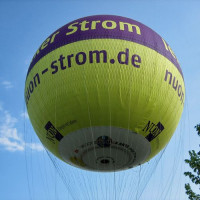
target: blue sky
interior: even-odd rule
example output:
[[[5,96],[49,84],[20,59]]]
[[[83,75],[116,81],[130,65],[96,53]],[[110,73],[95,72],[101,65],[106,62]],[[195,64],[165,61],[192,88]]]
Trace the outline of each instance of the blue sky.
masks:
[[[101,193],[107,199],[127,199],[128,192],[134,192],[134,188],[140,187],[140,189],[136,189],[141,200],[152,199],[180,200],[187,199],[184,193],[184,183],[189,180],[182,175],[188,167],[183,163],[189,149],[198,149],[199,139],[196,135],[194,127],[197,123],[200,123],[199,115],[200,107],[200,69],[199,65],[200,61],[200,12],[199,14],[200,4],[198,1],[137,1],[130,0],[118,1],[101,1],[55,1],[0,1],[0,97],[0,199],[7,200],[32,200],[55,199],[102,199]],[[26,111],[25,113],[24,90],[25,78],[28,67],[33,55],[42,42],[54,31],[63,25],[78,18],[97,14],[111,14],[125,16],[141,22],[154,30],[158,33],[169,43],[179,60],[184,76],[186,88],[186,98],[185,109],[179,125],[171,141],[162,156],[160,155],[147,166],[142,169],[141,175],[144,175],[144,180],[141,185],[137,182],[132,182],[131,178],[134,173],[137,174],[138,171],[130,171],[116,176],[116,181],[121,182],[116,188],[112,188],[113,175],[102,178],[101,175],[96,176],[64,165],[53,157],[49,157],[46,152],[42,147],[31,126]],[[104,187],[108,187],[112,194],[103,193]],[[108,181],[112,181],[104,184],[100,183],[96,184],[97,180]],[[152,177],[142,193],[142,188],[150,177]],[[65,177],[69,185],[63,183]],[[119,192],[120,188],[124,188],[125,192]],[[156,168],[156,162],[161,158]],[[58,165],[56,169],[53,163]],[[82,197],[77,197],[79,193]],[[61,174],[64,178],[60,179]]]

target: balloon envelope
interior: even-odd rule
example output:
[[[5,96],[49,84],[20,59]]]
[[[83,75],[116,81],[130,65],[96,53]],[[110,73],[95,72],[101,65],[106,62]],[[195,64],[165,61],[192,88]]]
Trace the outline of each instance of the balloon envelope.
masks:
[[[146,162],[156,155],[168,143],[174,132],[180,119],[183,110],[185,95],[184,81],[182,71],[175,55],[166,41],[150,28],[134,20],[118,16],[106,15],[99,15],[81,18],[69,23],[57,30],[44,41],[34,56],[28,70],[25,88],[25,99],[30,119],[36,133],[46,148],[62,160],[74,166],[93,171],[114,171],[127,169],[137,166]]]

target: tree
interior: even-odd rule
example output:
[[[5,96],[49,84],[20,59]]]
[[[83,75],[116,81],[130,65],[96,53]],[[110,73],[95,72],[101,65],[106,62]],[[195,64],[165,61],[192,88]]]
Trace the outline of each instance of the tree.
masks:
[[[190,158],[185,160],[186,163],[189,164],[189,165],[193,172],[185,172],[184,175],[189,177],[191,181],[195,184],[199,186],[199,190],[200,188],[200,151],[198,152],[194,152],[196,151],[193,150],[189,151]],[[192,189],[189,183],[187,183],[186,185],[185,183],[186,194],[187,194],[189,199],[192,200],[200,200],[200,194],[196,194]],[[197,133],[200,137],[200,124],[196,125],[198,126],[195,126]]]

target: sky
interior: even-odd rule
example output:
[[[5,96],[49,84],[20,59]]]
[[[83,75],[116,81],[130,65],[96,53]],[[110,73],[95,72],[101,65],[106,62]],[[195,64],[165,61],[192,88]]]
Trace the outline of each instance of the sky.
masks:
[[[136,191],[134,198],[140,200],[154,199],[179,200],[187,199],[184,189],[184,184],[189,181],[182,173],[188,169],[184,161],[190,149],[198,149],[199,141],[194,126],[200,122],[199,114],[200,108],[200,66],[200,37],[200,1],[183,1],[149,1],[119,0],[111,1],[107,0],[95,1],[46,1],[6,1],[0,0],[0,7],[0,128],[0,199],[7,200],[17,200],[70,199],[102,199],[101,192],[105,199],[129,199],[131,192]],[[24,96],[25,78],[31,59],[40,45],[52,32],[73,20],[86,16],[98,14],[110,14],[128,17],[140,22],[153,29],[167,41],[177,56],[183,72],[186,89],[186,98],[183,115],[175,134],[164,152],[142,169],[130,171],[117,175],[96,176],[65,165],[50,154],[46,152],[37,137],[29,121],[25,106]],[[141,172],[144,180],[133,183],[131,177],[133,173],[137,174]],[[122,186],[109,182],[101,185],[101,183],[96,184],[96,180],[108,181],[115,179],[123,184]],[[107,186],[111,192],[105,192]],[[121,188],[128,191],[123,192]],[[134,187],[139,189],[133,190]]]

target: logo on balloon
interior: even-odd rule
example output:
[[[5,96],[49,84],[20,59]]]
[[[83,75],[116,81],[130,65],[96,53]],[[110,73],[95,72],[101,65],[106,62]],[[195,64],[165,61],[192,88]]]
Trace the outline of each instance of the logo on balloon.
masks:
[[[46,132],[47,130],[46,134],[46,138],[51,141],[51,142],[55,144],[55,140],[54,140],[55,138],[58,142],[59,141],[63,138],[63,136],[54,126],[49,120],[45,126]]]
[[[160,122],[159,122],[156,124],[150,121],[149,120],[146,126],[145,126],[143,130],[144,132],[148,132],[148,136],[147,134],[146,139],[150,142],[158,136],[164,129],[164,125]]]

